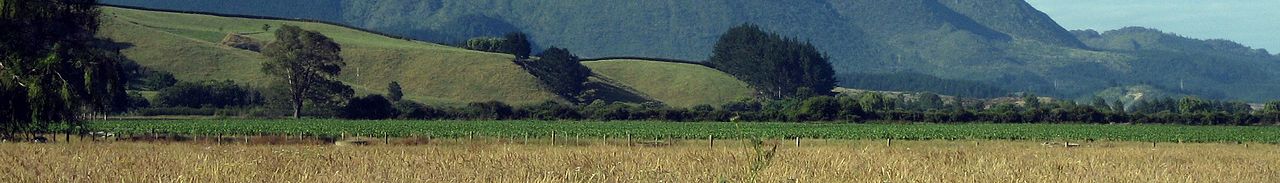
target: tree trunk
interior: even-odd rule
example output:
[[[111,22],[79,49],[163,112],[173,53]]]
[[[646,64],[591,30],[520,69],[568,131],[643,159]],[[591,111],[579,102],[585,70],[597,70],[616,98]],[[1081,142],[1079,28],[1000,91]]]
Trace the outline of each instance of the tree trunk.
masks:
[[[293,117],[300,120],[303,106],[304,93],[305,93],[303,86],[299,86],[301,85],[299,81],[295,81],[297,76],[292,76],[296,78],[290,81],[290,89],[293,105],[294,112]]]
[[[293,116],[295,119],[299,119],[301,118],[302,104],[301,100],[295,100],[293,104]]]

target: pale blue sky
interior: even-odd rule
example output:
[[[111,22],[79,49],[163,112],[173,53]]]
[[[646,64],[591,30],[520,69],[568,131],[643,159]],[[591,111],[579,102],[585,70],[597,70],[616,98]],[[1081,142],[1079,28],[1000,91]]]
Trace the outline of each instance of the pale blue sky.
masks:
[[[1085,29],[1094,29],[1100,32],[1128,26],[1140,26],[1154,28],[1188,37],[1203,39],[1216,38],[1232,40],[1254,48],[1264,48],[1273,53],[1280,52],[1280,0],[1026,0],[1032,5],[1049,15],[1064,27],[1070,30]]]

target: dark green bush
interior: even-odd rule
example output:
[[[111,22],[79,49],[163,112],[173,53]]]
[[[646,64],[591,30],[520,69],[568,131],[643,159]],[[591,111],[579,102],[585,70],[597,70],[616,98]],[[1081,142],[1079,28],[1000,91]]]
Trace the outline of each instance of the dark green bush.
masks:
[[[347,102],[347,105],[342,108],[339,117],[347,119],[390,119],[399,115],[397,109],[383,96],[374,94],[363,97],[358,97],[351,99]]]

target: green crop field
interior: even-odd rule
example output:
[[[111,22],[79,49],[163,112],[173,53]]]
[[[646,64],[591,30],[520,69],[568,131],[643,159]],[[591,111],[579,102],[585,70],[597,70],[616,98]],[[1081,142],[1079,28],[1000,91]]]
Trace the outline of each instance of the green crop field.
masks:
[[[404,137],[411,136],[454,137],[476,136],[501,138],[548,137],[553,134],[564,137],[599,138],[624,138],[628,136],[641,139],[664,138],[687,139],[700,139],[712,136],[719,138],[765,138],[866,139],[944,140],[972,139],[983,140],[1091,140],[1177,142],[1253,142],[1280,143],[1280,126],[1219,126],[1060,124],[848,124],[826,123],[819,124],[789,123],[671,122],[622,121],[608,122],[491,121],[403,121],[397,120],[379,121],[327,120],[108,120],[91,122],[87,124],[91,130],[130,134],[158,133],[208,135],[293,135],[328,136],[351,135]]]
[[[654,99],[675,107],[689,107],[700,104],[708,104],[717,105],[741,98],[750,97],[752,90],[749,85],[723,72],[710,68],[694,64],[674,63],[640,60],[605,60],[599,61],[583,62],[596,74],[621,83],[621,84],[634,89]]]

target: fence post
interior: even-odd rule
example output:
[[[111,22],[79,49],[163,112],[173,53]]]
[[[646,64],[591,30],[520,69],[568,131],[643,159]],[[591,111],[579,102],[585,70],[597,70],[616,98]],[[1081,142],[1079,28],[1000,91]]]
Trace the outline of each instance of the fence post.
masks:
[[[714,148],[714,139],[712,135],[708,135],[708,136],[707,140],[708,138],[709,145],[708,145],[710,148]]]
[[[796,136],[795,139],[795,145],[796,147],[800,147],[801,145],[800,137],[798,136]]]
[[[384,145],[388,145],[390,144],[389,141],[389,134],[388,136],[387,132],[383,132],[384,140]]]
[[[556,136],[555,131],[552,131],[551,134],[551,141],[553,146],[557,144],[556,141]]]
[[[888,137],[890,138],[886,138],[886,147],[891,147],[892,141],[892,137]]]
[[[627,144],[629,146],[633,146],[633,142],[631,134],[628,132],[626,132]]]

